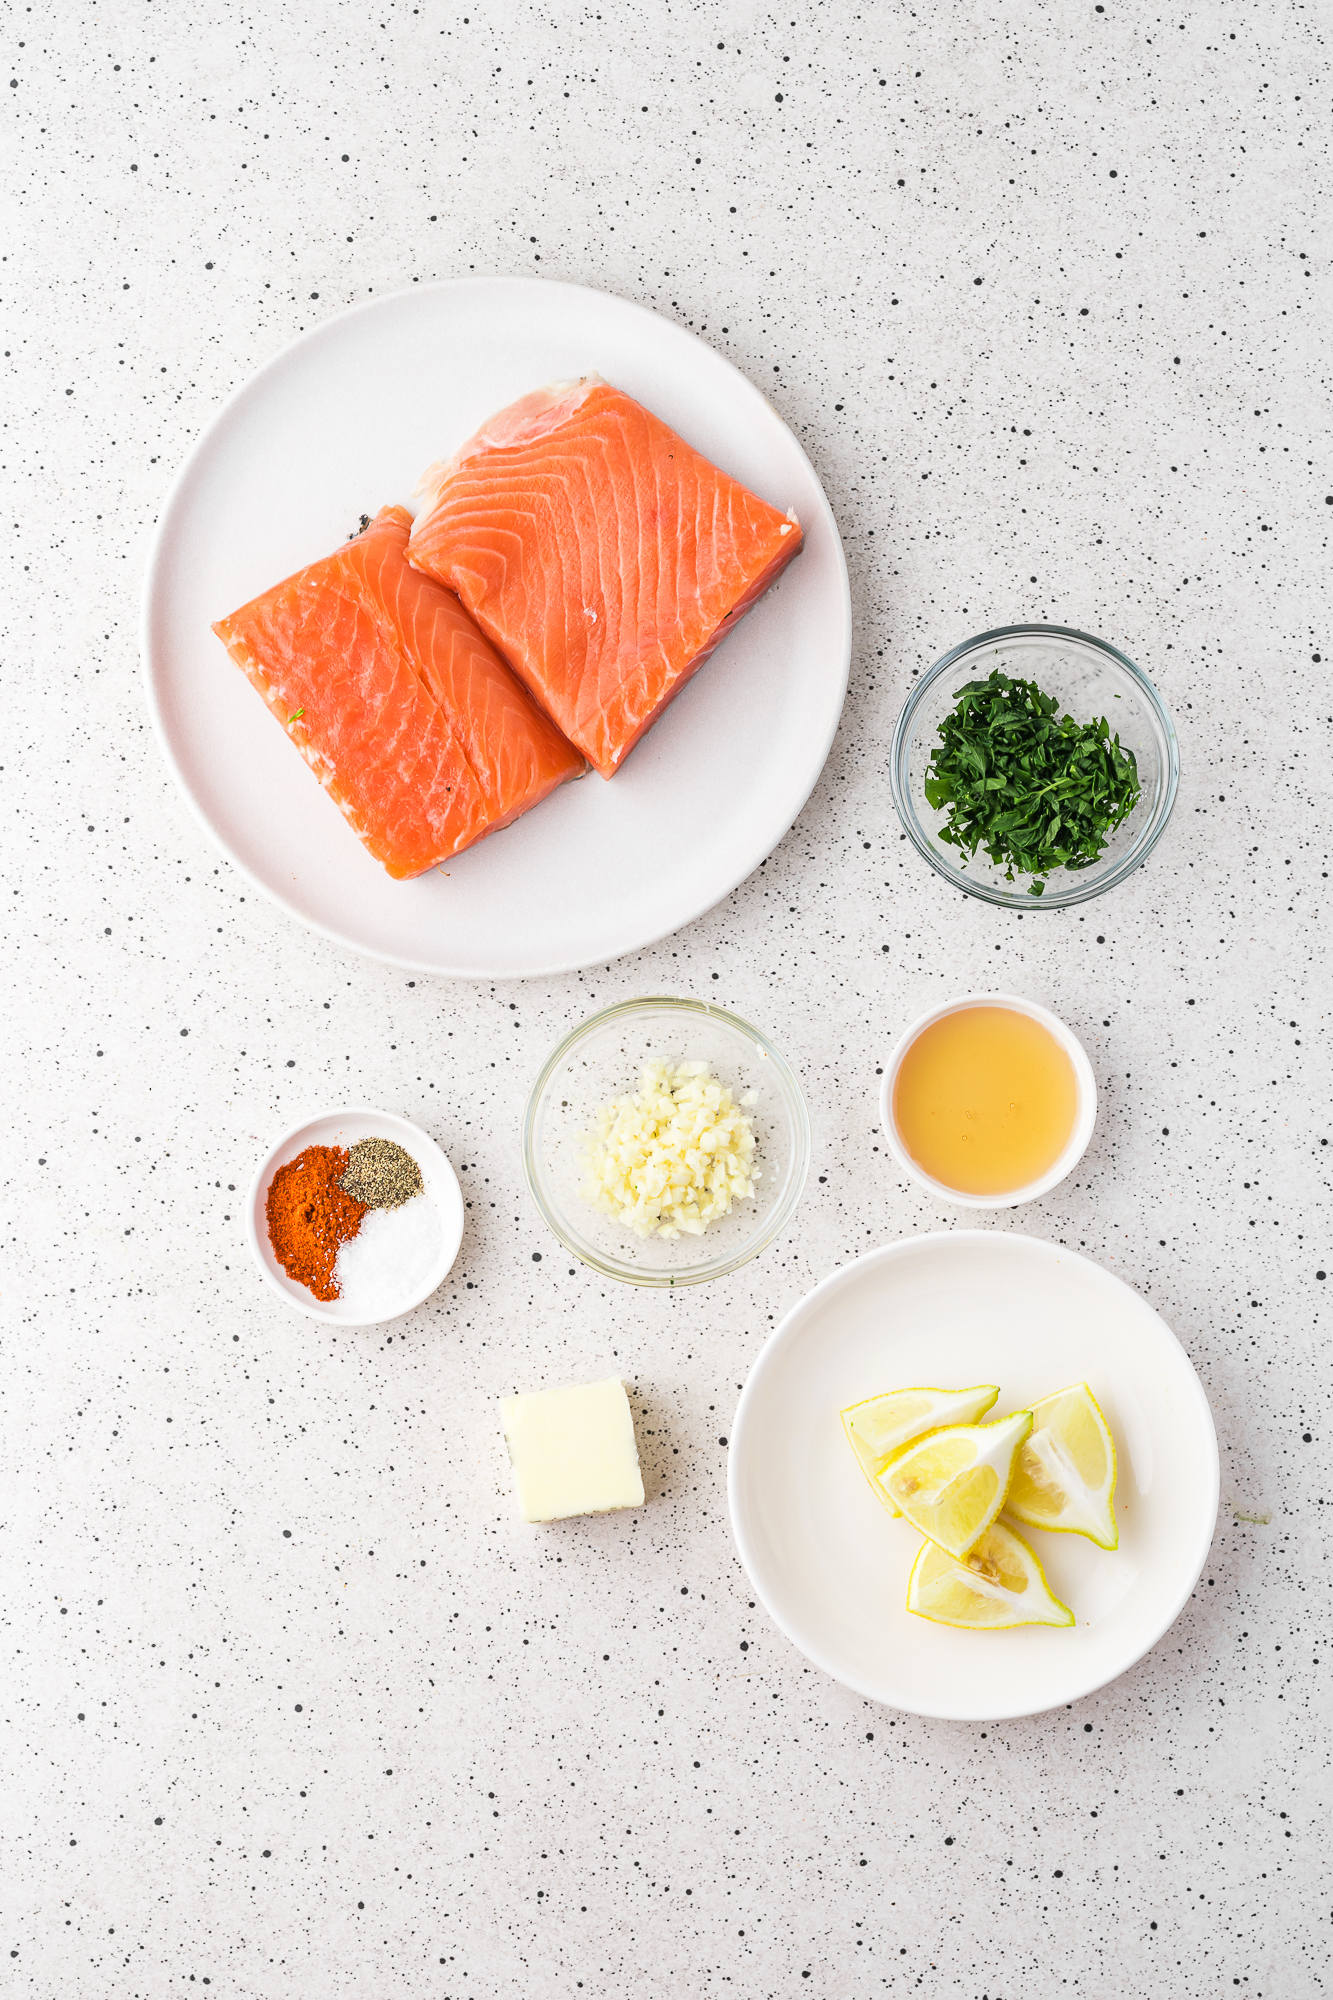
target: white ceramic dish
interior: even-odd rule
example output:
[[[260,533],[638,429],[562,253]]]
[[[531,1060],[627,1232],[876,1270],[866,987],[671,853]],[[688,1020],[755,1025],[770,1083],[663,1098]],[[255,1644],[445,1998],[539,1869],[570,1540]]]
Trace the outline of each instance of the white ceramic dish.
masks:
[[[1209,1406],[1188,1357],[1158,1314],[1120,1279],[1067,1249],[1017,1234],[963,1230],[911,1239],[876,1250],[831,1275],[793,1309],[768,1340],[745,1383],[730,1437],[729,1499],[736,1544],[758,1596],[781,1630],[816,1665],[868,1698],[923,1715],[970,1721],[1007,1719],[1075,1702],[1119,1676],[1161,1639],[1191,1595],[1210,1548],[1219,1501],[1218,1450]],[[1062,1386],[1087,1379],[1100,1403],[1117,1445],[1119,1551],[1106,1553],[1080,1537],[1023,1529],[1043,1562],[1052,1588],[1076,1612],[1075,1628],[969,1633],[931,1624],[905,1611],[906,1581],[921,1538],[878,1504],[844,1438],[839,1413],[849,1402],[898,1386],[1001,1384],[998,1416]]]
[[[944,1001],[915,1020],[899,1038],[885,1067],[880,1096],[881,1119],[887,1143],[897,1164],[910,1178],[942,1200],[975,1210],[998,1210],[1034,1200],[1048,1192],[1067,1176],[1085,1152],[1095,1126],[1097,1099],[1095,1078],[1084,1048],[1072,1031],[1051,1011],[1016,995],[976,994]],[[975,1195],[960,1191],[926,1173],[908,1152],[899,1135],[893,1113],[893,1095],[898,1071],[909,1047],[924,1030],[950,1013],[981,1006],[1008,1007],[1041,1023],[1067,1053],[1075,1073],[1079,1104],[1068,1143],[1045,1176],[1013,1191],[996,1195]]]
[[[464,1203],[457,1178],[447,1156],[422,1129],[407,1119],[367,1107],[353,1107],[319,1114],[296,1125],[278,1139],[260,1163],[253,1178],[246,1203],[246,1230],[251,1252],[264,1278],[287,1304],[309,1318],[336,1325],[382,1324],[414,1310],[434,1292],[449,1272],[460,1248],[464,1224]],[[421,1170],[425,1193],[435,1202],[444,1224],[441,1251],[427,1280],[389,1310],[371,1317],[349,1311],[340,1301],[321,1304],[305,1286],[291,1280],[274,1257],[268,1236],[265,1208],[267,1192],[274,1173],[310,1145],[350,1146],[367,1137],[382,1137],[399,1143],[416,1161]]]
[[[145,578],[141,635],[150,708],[166,759],[196,817],[237,868],[297,919],[355,949],[415,969],[470,977],[550,974],[623,955],[681,927],[725,896],[773,849],[801,810],[825,761],[842,708],[850,656],[850,602],[845,560],[830,507],[801,445],[756,387],[698,337],[636,304],[571,284],[498,277],[424,286],[343,314],[296,341],[234,395],[196,445],[166,500]],[[487,415],[543,382],[595,370],[643,402],[705,454],[774,504],[795,509],[805,533],[802,554],[665,714],[610,784],[595,776],[565,787],[506,831],[416,882],[395,884],[368,855],[210,630],[211,622],[336,545],[385,502],[408,502],[422,469],[453,451]]]

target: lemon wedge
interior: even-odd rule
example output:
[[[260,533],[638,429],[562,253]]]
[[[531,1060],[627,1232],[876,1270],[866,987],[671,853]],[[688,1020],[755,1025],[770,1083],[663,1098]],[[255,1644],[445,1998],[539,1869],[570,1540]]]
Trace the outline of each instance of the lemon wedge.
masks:
[[[996,1385],[980,1385],[957,1392],[928,1387],[903,1388],[858,1402],[842,1410],[841,1417],[846,1435],[872,1488],[890,1513],[897,1515],[900,1511],[878,1479],[892,1458],[927,1431],[943,1426],[975,1424],[993,1406],[1000,1392]]]
[[[932,1431],[890,1461],[879,1481],[907,1521],[952,1556],[962,1559],[991,1525],[1005,1502],[1020,1449],[1032,1426],[1032,1413],[1025,1409],[987,1426],[952,1426]]]
[[[998,1630],[1033,1624],[1067,1627],[1075,1624],[1074,1613],[1051,1593],[1039,1559],[1024,1538],[998,1520],[983,1533],[967,1556],[959,1562],[930,1541],[924,1543],[913,1566],[908,1583],[907,1610],[931,1621],[971,1630]]]
[[[1114,1443],[1101,1411],[1087,1383],[1081,1383],[1056,1392],[1033,1405],[1031,1433],[1023,1445],[1006,1502],[1007,1511],[1026,1524],[1057,1532],[1078,1533],[1109,1551],[1119,1547],[1113,1500],[1118,1468]]]

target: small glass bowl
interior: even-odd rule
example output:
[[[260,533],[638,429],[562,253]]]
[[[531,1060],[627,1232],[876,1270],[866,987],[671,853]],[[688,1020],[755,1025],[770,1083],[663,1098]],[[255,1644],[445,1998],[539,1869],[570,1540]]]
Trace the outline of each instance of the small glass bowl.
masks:
[[[1072,629],[1046,625],[1019,625],[991,631],[958,645],[935,663],[914,686],[898,719],[891,748],[890,777],[893,801],[904,830],[918,851],[952,886],[991,904],[1025,911],[1064,908],[1084,902],[1117,885],[1145,861],[1163,833],[1175,801],[1179,775],[1178,746],[1169,713],[1152,683],[1134,663],[1108,643]],[[1014,678],[1034,680],[1080,723],[1105,716],[1111,730],[1136,757],[1142,795],[1128,819],[1112,834],[1098,863],[1082,871],[1054,870],[1040,896],[1029,894],[1028,878],[1016,874],[1013,882],[980,851],[970,861],[937,837],[947,815],[928,806],[923,785],[941,723],[954,707],[958,690],[968,681],[986,678],[995,667]]]
[[[809,1116],[799,1082],[784,1058],[760,1031],[718,1006],[686,998],[654,997],[625,1001],[587,1019],[553,1051],[535,1082],[524,1115],[522,1142],[526,1181],[546,1223],[565,1248],[601,1274],[629,1283],[660,1287],[694,1284],[729,1274],[764,1249],[790,1221],[805,1185],[811,1148]],[[753,1102],[745,1107],[756,1137],[755,1161],[761,1172],[753,1198],[734,1203],[730,1214],[709,1225],[702,1236],[640,1238],[581,1199],[584,1171],[581,1142],[594,1128],[597,1108],[636,1088],[643,1065],[651,1060],[706,1062],[717,1079],[739,1100],[753,1092]]]

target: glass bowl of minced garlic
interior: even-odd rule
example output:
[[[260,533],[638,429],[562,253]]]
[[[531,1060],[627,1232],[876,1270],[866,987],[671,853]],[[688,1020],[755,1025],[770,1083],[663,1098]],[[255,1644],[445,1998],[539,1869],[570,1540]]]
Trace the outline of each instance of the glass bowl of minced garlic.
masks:
[[[532,1088],[523,1121],[523,1157],[528,1186],[547,1225],[568,1251],[603,1274],[628,1283],[663,1287],[693,1284],[725,1275],[762,1251],[789,1222],[804,1188],[810,1160],[810,1119],[796,1074],[764,1033],[723,1008],[690,998],[650,997],[622,1002],[585,1020],[553,1050]]]

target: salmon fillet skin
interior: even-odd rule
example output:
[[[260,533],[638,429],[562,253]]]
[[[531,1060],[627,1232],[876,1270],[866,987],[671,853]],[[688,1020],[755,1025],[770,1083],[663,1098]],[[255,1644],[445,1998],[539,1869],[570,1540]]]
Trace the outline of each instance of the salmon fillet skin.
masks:
[[[610,779],[650,726],[802,546],[800,525],[720,471],[633,398],[592,375],[535,391],[492,418],[448,463],[429,469],[418,490],[423,502],[409,540],[409,561],[454,591],[551,718],[603,776]]]
[[[586,761],[539,710],[452,593],[410,566],[405,556],[412,519],[404,508],[390,506],[344,547],[275,586],[212,626],[373,857],[397,880],[418,876],[516,819],[560,784],[585,772]]]

